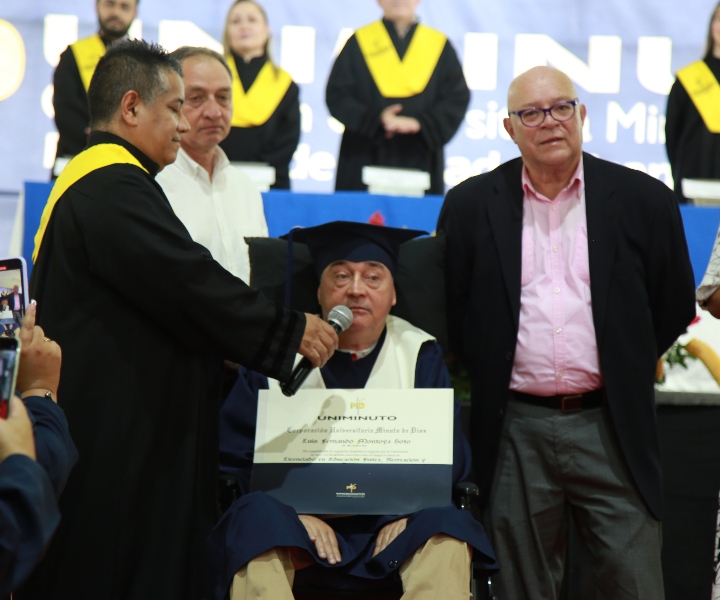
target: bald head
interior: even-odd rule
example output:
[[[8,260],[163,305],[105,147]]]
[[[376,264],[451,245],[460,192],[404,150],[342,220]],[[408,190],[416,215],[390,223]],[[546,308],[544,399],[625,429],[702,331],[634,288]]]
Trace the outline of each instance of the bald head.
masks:
[[[517,76],[512,82],[508,90],[508,109],[514,111],[531,106],[540,106],[531,100],[540,93],[547,92],[571,99],[578,97],[575,88],[570,78],[561,71],[552,67],[544,66],[537,66]]]

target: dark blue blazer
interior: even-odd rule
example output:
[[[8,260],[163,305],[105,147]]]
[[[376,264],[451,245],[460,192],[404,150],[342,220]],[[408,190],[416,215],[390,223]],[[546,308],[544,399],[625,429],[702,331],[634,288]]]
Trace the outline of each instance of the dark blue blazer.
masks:
[[[78,457],[75,447],[69,435],[68,426],[62,410],[52,401],[42,397],[29,397],[24,400],[34,428],[37,461],[23,455],[15,454],[8,457],[0,463],[0,598],[4,598],[25,579],[42,556],[60,520],[57,500]]]

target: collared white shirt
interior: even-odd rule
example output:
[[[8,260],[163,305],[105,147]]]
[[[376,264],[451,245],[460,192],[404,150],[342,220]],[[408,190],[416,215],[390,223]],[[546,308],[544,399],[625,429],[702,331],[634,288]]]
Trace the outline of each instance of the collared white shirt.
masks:
[[[193,239],[207,248],[215,259],[226,269],[247,283],[250,281],[250,269],[247,245],[243,237],[268,237],[268,230],[264,214],[262,197],[256,186],[244,173],[231,165],[225,153],[217,147],[212,182],[207,171],[195,161],[181,148],[174,163],[166,167],[157,175],[156,180],[162,187],[175,213],[185,226]]]

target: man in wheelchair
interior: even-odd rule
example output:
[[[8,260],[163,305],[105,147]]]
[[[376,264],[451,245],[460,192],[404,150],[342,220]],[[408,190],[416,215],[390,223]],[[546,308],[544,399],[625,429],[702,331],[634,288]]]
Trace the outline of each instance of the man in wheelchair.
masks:
[[[404,599],[425,600],[467,600],[473,559],[489,570],[498,568],[483,528],[469,513],[450,506],[424,509],[410,515],[372,516],[328,516],[298,515],[294,509],[261,492],[248,493],[254,443],[258,390],[278,385],[261,375],[241,369],[236,385],[224,403],[221,413],[221,469],[236,476],[242,496],[231,505],[209,538],[209,546],[215,598],[291,600],[295,571],[302,568],[315,581],[337,580],[341,571],[348,586],[374,580],[401,580]],[[323,368],[312,371],[303,388],[451,388],[442,350],[434,337],[404,320],[389,314],[396,301],[395,281],[400,244],[425,232],[346,222],[335,222],[294,232],[294,239],[308,244],[315,270],[320,278],[317,296],[324,318],[334,305],[347,305],[353,313],[353,325],[340,335],[340,348]],[[460,406],[455,402],[453,478],[455,484],[468,475],[470,466],[470,448],[461,431]]]

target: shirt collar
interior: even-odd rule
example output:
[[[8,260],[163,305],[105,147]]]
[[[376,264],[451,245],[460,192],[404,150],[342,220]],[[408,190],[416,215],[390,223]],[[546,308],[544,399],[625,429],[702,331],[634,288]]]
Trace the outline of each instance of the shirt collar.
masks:
[[[114,134],[103,131],[92,131],[88,140],[88,147],[101,144],[114,144],[122,146],[130,152],[153,177],[159,172],[159,165],[153,161],[132,144],[124,139]]]
[[[200,174],[205,174],[206,178],[208,176],[207,171],[198,163],[187,154],[181,146],[178,152],[176,160],[174,164],[183,171],[193,176]],[[213,169],[215,175],[227,167],[230,163],[226,153],[218,146],[216,145]]]
[[[581,159],[567,186],[561,191],[558,197],[564,196],[565,194],[574,192],[579,196],[584,193],[584,175],[583,160],[581,156]],[[535,199],[543,201],[550,201],[549,199],[535,190],[528,174],[526,165],[523,164],[522,173],[522,185],[525,198]]]

